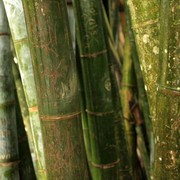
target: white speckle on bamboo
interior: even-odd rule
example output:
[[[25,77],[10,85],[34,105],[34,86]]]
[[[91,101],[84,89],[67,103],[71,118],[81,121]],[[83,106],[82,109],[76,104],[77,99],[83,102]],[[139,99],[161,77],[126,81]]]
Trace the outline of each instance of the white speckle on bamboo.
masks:
[[[149,41],[149,36],[150,35],[146,34],[144,35],[143,36],[143,41],[146,45]]]
[[[157,55],[158,53],[159,55],[159,48],[156,46],[154,46],[153,49],[153,53]]]

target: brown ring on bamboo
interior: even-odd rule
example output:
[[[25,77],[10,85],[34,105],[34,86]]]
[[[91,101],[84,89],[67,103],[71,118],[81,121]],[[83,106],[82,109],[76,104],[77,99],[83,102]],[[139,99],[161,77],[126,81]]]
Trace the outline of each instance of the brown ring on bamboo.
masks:
[[[179,96],[180,96],[180,91],[179,91],[176,89],[170,88],[166,86],[158,86],[158,91],[163,94],[166,95]]]
[[[80,112],[76,112],[71,114],[66,115],[54,116],[41,116],[41,119],[44,121],[56,121],[67,120],[72,119],[80,115],[82,113]]]
[[[10,36],[10,34],[8,33],[2,32],[1,31],[0,36]]]
[[[11,105],[15,103],[15,101],[11,101],[4,103],[0,104],[0,107],[5,107]]]
[[[96,58],[98,56],[107,52],[107,49],[104,49],[104,50],[97,52],[89,54],[83,54],[79,56],[82,58]]]
[[[139,23],[134,25],[133,29],[135,29],[143,27],[150,25],[156,24],[158,21],[158,19],[153,19],[155,20],[152,19],[150,20],[149,20],[145,22]]]
[[[131,88],[136,87],[136,85],[130,84],[126,84],[122,83],[121,86],[124,87],[133,87]]]
[[[115,167],[120,161],[120,159],[119,159],[116,161],[111,163],[103,164],[97,164],[93,162],[91,162],[92,166],[96,167],[97,168],[103,169],[107,169]]]
[[[15,45],[16,44],[21,43],[29,40],[27,39],[29,38],[25,37],[18,40],[15,40],[13,41]]]
[[[46,171],[46,169],[38,169],[38,172],[41,173],[47,172]]]
[[[115,111],[102,112],[95,112],[89,111],[87,108],[86,110],[87,114],[97,116],[103,116],[111,114],[115,113],[113,112]]]
[[[34,106],[29,108],[29,112],[38,112],[38,106]]]
[[[5,163],[1,162],[0,163],[0,167],[6,167],[13,166],[17,166],[20,162],[18,159],[17,161],[9,162],[3,162]]]

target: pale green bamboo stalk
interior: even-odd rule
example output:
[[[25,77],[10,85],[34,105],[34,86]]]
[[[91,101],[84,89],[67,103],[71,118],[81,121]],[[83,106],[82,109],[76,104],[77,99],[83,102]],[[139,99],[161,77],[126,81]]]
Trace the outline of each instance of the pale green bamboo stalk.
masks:
[[[32,134],[32,135],[34,146],[30,148],[34,148],[33,151],[35,152],[35,156],[36,160],[34,166],[36,170],[36,173],[37,177],[41,178],[46,179],[45,164],[42,135],[41,128],[37,104],[36,90],[35,87],[34,76],[32,68],[32,65],[30,52],[25,21],[23,9],[21,0],[4,0],[5,7],[10,27],[15,50],[17,55],[18,63],[19,68],[23,86],[27,103],[29,111],[29,115]]]

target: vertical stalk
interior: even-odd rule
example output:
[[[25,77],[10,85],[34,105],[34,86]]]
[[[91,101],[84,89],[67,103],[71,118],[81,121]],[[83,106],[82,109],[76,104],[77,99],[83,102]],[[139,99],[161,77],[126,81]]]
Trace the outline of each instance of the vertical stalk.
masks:
[[[0,0],[0,179],[4,180],[7,179],[11,179],[18,180],[19,178],[18,163],[19,165],[18,154],[18,146],[17,129],[16,124],[15,105],[14,88],[12,72],[12,56],[10,46],[10,35],[9,28],[6,15],[5,12],[4,6],[2,0]]]
[[[136,124],[136,131],[138,135],[137,140],[139,150],[141,154],[141,158],[146,171],[147,178],[149,179],[150,177],[150,149],[152,153],[154,148],[153,142],[152,123],[150,117],[149,106],[147,98],[147,92],[145,91],[144,82],[141,69],[140,68],[139,58],[137,52],[136,43],[135,45],[134,35],[131,28],[131,19],[129,9],[125,3],[126,18],[127,26],[127,27],[129,35],[131,47],[131,53],[133,61],[133,64],[137,81],[137,85],[138,93],[137,97],[139,106],[138,106],[141,112],[140,114],[141,114],[143,121],[140,121],[142,122]]]
[[[45,165],[44,152],[42,136],[41,127],[38,110],[37,105],[36,89],[35,88],[34,76],[32,67],[32,63],[29,46],[26,27],[24,14],[21,0],[13,0],[15,1],[7,0],[3,0],[4,2],[5,7],[9,23],[13,41],[16,53],[21,77],[24,91],[28,107],[30,123],[31,127],[33,142],[33,146],[30,147],[32,148],[35,153],[35,157],[34,166],[36,170],[36,173],[37,177],[41,178],[46,179]]]
[[[126,134],[125,124],[123,120],[123,113],[121,101],[121,93],[122,73],[122,66],[120,60],[120,58],[117,52],[116,47],[112,33],[112,29],[110,27],[109,21],[106,14],[105,10],[102,6],[103,14],[103,19],[104,27],[105,31],[104,32],[105,40],[108,51],[108,59],[110,75],[112,87],[112,96],[113,106],[115,110],[116,117],[115,118],[116,125],[115,126],[116,138],[118,150],[118,154],[121,160],[121,162],[119,165],[119,178],[121,179],[125,178],[127,179],[131,179],[132,174],[130,166],[130,157],[128,153],[128,146]]]
[[[160,49],[159,64],[158,85],[157,102],[156,106],[157,110],[157,120],[155,128],[155,151],[154,174],[154,179],[170,179],[175,180],[180,179],[179,169],[180,167],[180,158],[179,154],[180,140],[179,142],[180,133],[179,129],[180,125],[180,0],[161,0],[160,31]]]
[[[45,153],[47,175],[48,179],[72,179],[77,176],[80,179],[88,179],[86,156],[85,157],[84,145],[82,137],[82,129],[80,116],[79,95],[79,86],[77,78],[77,74],[74,56],[68,23],[66,1],[64,0],[59,1],[39,0],[23,0],[25,15],[27,22],[27,26],[30,43],[31,52],[37,92],[39,112],[42,125]]]
[[[16,114],[17,124],[18,138],[19,156],[20,161],[19,165],[19,169],[20,179],[32,180],[36,180],[36,177],[32,161],[31,154],[28,143],[27,136],[25,130],[25,126],[24,126],[22,117],[19,105],[17,94],[16,95],[15,93],[16,101]],[[17,93],[18,89],[16,87],[16,93]]]
[[[21,115],[23,119],[24,128],[25,128],[28,140],[30,150],[32,158],[33,162],[34,160],[33,164],[34,162],[35,164],[36,158],[33,157],[35,157],[34,146],[32,133],[30,124],[29,115],[27,104],[25,97],[23,88],[22,83],[19,72],[18,68],[14,61],[13,62],[12,66],[14,79],[17,93],[19,103],[21,114]]]
[[[124,151],[124,147],[121,147],[120,155],[118,149],[118,142],[122,140],[118,137],[116,140],[116,120],[119,124],[119,113],[117,116],[112,96],[114,91],[111,80],[110,65],[108,59],[107,49],[104,34],[101,1],[97,1],[93,0],[92,1],[84,0],[74,0],[75,13],[77,20],[77,35],[78,43],[80,50],[81,63],[82,69],[83,79],[83,83],[85,94],[85,98],[86,116],[87,114],[89,132],[91,151],[91,161],[92,171],[91,171],[93,179],[120,179],[127,173],[123,173],[128,169],[124,163],[123,159]],[[124,171],[120,172],[123,174],[118,174],[120,165]],[[120,138],[124,137],[124,134],[122,130]]]
[[[147,91],[147,97],[149,105],[151,121],[153,122],[155,121],[156,107],[156,88],[158,68],[159,43],[158,34],[159,36],[159,1],[157,0],[146,1],[138,0],[126,0],[127,8],[128,8],[130,12],[132,28],[136,45],[140,64],[140,67],[143,75],[144,83],[145,90]],[[149,136],[151,141],[149,142],[153,145],[150,145],[151,150],[150,159],[151,167],[154,160],[154,141],[152,138],[152,133],[149,134]]]
[[[125,121],[125,125],[126,133],[128,144],[129,157],[130,159],[132,172],[134,179],[142,179],[142,174],[140,165],[137,154],[137,136],[135,128],[135,121],[132,113],[131,112],[131,108],[134,104],[133,103],[135,102],[134,95],[135,86],[136,84],[134,76],[133,62],[131,58],[131,51],[129,38],[126,33],[124,58],[123,65],[123,70],[122,75],[123,73],[122,84],[121,97],[124,121]]]
[[[145,84],[145,88],[147,92],[148,100],[148,101],[150,105],[150,112],[152,117],[152,121],[155,121],[155,113],[156,93],[157,71],[158,64],[159,44],[158,36],[159,30],[159,4],[158,0],[146,1],[132,0],[128,0],[127,3],[128,7],[130,11],[132,26],[133,31],[137,48],[137,50],[140,62],[140,66],[142,71]]]

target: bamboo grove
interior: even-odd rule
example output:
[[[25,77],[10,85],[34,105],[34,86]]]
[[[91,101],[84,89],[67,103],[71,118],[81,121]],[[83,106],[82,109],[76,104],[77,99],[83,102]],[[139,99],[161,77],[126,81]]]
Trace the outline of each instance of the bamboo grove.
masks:
[[[102,180],[180,180],[180,174],[180,52],[180,0],[153,0],[149,1],[137,0],[0,0],[0,180]]]

